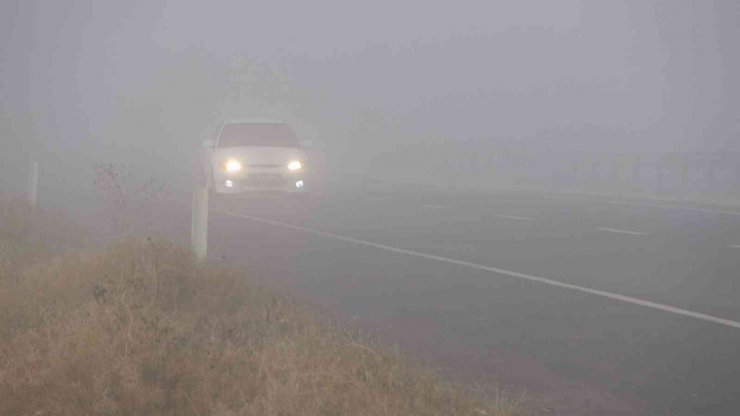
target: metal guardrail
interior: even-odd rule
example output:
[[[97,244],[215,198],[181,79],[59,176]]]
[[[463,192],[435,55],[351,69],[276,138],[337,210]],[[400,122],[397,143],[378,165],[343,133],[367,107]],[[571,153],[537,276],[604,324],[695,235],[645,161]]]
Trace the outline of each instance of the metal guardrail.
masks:
[[[533,152],[493,146],[462,146],[457,144],[445,143],[402,148],[382,156],[374,161],[374,166],[382,166],[388,177],[396,176],[405,178],[432,181],[447,185],[483,186],[495,188],[537,188],[610,194],[695,195],[725,197],[732,196],[740,200],[740,153],[622,153],[570,152]]]

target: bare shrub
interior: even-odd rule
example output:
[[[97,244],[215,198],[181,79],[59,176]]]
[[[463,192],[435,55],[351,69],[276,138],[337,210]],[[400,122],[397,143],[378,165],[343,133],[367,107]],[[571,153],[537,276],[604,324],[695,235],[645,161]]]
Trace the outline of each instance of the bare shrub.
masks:
[[[147,229],[151,224],[151,213],[147,212],[162,195],[165,188],[153,178],[142,179],[133,171],[123,165],[108,163],[94,165],[94,184],[104,199],[116,234],[132,235],[139,231]]]

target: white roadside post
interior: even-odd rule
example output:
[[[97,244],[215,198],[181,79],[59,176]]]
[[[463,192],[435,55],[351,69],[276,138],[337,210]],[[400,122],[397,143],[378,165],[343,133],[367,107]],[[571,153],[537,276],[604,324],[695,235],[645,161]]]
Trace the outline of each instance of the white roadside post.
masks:
[[[39,169],[39,162],[33,161],[30,166],[28,179],[27,198],[29,204],[31,209],[35,209],[37,204],[38,189]]]
[[[207,163],[201,164],[205,160],[210,158],[208,157],[203,160],[197,160],[194,166],[195,169],[192,212],[191,227],[191,248],[198,262],[204,262],[207,258],[208,228],[209,206],[209,191],[210,189],[208,169],[206,167]],[[202,148],[206,153],[200,155],[205,157],[213,147],[213,141],[207,140],[202,143]]]
[[[195,169],[194,174],[195,185],[193,188],[193,210],[190,228],[190,246],[195,254],[195,259],[199,262],[204,262],[208,257],[208,203],[209,183],[206,165],[201,163],[205,160],[198,158],[194,166]],[[206,151],[213,148],[213,141],[207,140],[202,143],[202,148]]]
[[[196,184],[194,188],[193,197],[192,215],[191,236],[191,247],[195,255],[198,262],[202,262],[206,260],[207,256],[208,216],[208,201],[209,191],[207,186],[200,184]]]

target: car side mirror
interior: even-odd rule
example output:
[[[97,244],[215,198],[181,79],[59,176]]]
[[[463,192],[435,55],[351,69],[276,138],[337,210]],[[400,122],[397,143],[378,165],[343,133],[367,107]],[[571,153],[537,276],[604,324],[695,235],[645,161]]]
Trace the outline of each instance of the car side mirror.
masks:
[[[206,140],[202,142],[201,146],[204,148],[209,149],[213,149],[215,145],[215,144],[213,140]]]

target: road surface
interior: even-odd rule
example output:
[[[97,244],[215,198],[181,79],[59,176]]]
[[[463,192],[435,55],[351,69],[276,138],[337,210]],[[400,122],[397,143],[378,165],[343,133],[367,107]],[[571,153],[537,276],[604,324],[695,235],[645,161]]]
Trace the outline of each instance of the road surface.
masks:
[[[358,186],[334,185],[307,198],[217,199],[211,204],[210,256],[243,263],[253,276],[396,343],[406,352],[463,381],[525,387],[542,414],[595,415],[740,415],[740,210],[579,197],[445,190],[367,182]]]

